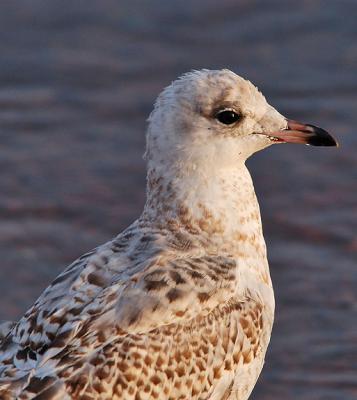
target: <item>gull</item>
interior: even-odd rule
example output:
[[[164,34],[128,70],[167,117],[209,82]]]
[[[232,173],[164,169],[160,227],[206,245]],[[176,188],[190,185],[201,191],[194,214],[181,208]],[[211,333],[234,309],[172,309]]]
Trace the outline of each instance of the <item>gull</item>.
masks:
[[[291,142],[321,146],[337,146],[336,141],[323,129],[287,119],[266,102],[265,98],[253,84],[227,69],[193,71],[176,80],[159,95],[149,119],[145,157],[147,161],[147,199],[141,216],[114,239],[85,254],[71,264],[56,278],[18,322],[7,326],[0,348],[0,399],[110,399],[137,400],[156,399],[247,400],[262,370],[274,319],[274,293],[270,276],[259,208],[251,178],[244,163],[250,155],[274,144]]]

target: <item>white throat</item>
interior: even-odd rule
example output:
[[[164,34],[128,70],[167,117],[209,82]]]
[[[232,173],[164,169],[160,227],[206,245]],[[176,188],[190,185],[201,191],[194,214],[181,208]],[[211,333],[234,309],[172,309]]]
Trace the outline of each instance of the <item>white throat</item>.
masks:
[[[250,175],[243,161],[235,166],[227,166],[218,168],[211,162],[209,168],[208,165],[198,167],[193,165],[183,170],[181,165],[171,165],[171,168],[149,168],[147,202],[145,207],[144,214],[150,213],[150,219],[163,226],[169,221],[174,221],[183,229],[206,238],[211,244],[213,250],[235,254],[240,254],[254,252],[265,258],[266,252],[262,231],[259,207]]]

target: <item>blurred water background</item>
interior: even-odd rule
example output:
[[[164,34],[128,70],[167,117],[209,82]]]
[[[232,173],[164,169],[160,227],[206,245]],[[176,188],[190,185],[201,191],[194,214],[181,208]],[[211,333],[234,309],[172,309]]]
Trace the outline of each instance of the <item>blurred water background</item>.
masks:
[[[275,147],[256,155],[249,162],[260,201],[277,301],[276,323],[264,370],[252,397],[259,400],[277,399],[310,400],[357,399],[357,241],[356,234],[357,54],[357,2],[353,0],[257,1],[248,0],[198,1],[127,1],[14,0],[0,2],[0,294],[0,319],[18,319],[54,277],[71,261],[84,252],[114,236],[138,216],[144,203],[145,167],[143,160],[145,120],[159,91],[178,75],[191,69],[227,67],[257,83],[273,106],[289,117],[322,126],[336,135],[342,146],[338,149],[287,145]]]

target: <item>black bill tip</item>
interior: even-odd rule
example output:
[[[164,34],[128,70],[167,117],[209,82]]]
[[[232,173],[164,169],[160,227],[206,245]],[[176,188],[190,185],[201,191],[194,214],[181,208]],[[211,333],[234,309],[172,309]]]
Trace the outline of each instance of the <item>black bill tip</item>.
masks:
[[[306,127],[310,128],[310,132],[313,134],[306,139],[306,144],[314,146],[324,146],[337,147],[339,146],[337,141],[333,138],[333,136],[323,129],[313,125],[307,124]]]

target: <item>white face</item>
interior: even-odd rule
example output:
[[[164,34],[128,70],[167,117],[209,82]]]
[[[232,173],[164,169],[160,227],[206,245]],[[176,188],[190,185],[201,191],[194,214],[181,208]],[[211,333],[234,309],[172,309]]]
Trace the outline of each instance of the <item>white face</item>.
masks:
[[[270,132],[279,131],[287,127],[287,120],[266,102],[264,97],[253,84],[228,70],[212,71],[203,70],[186,74],[174,82],[159,95],[154,110],[149,119],[149,126],[147,138],[147,157],[149,162],[164,164],[189,160],[197,166],[205,160],[218,166],[232,165],[247,158],[252,154],[275,142],[266,135]]]

